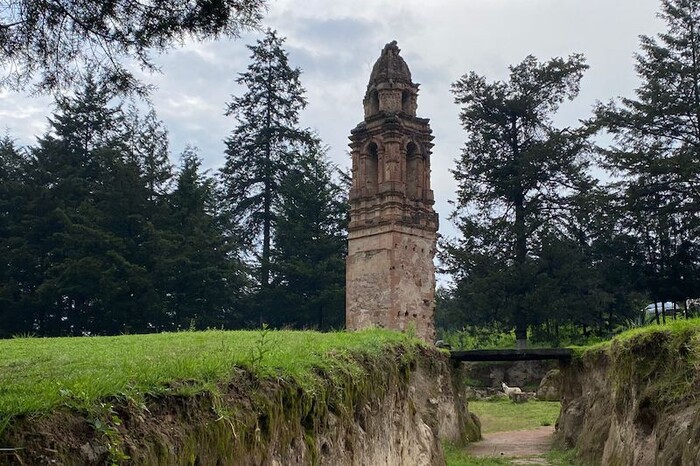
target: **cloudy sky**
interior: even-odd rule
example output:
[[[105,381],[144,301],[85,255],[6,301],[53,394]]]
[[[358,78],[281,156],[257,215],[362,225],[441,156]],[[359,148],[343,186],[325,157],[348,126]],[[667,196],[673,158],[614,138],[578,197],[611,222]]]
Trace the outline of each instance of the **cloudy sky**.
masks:
[[[458,110],[449,91],[452,82],[472,70],[492,80],[507,78],[507,65],[518,63],[530,53],[542,60],[581,51],[591,67],[583,81],[579,99],[564,106],[556,122],[569,126],[588,116],[595,101],[630,95],[638,83],[633,67],[640,34],[655,35],[664,27],[656,15],[659,0],[272,0],[263,25],[276,29],[288,39],[286,43],[292,65],[300,67],[309,105],[302,115],[302,125],[315,128],[330,149],[330,157],[340,166],[348,166],[347,140],[350,130],[363,118],[362,99],[372,66],[385,43],[396,39],[416,81],[421,84],[417,115],[430,118],[435,140],[432,182],[441,219],[441,233],[450,236],[454,233],[446,219],[451,211],[447,201],[454,198],[455,184],[449,172],[465,138],[457,118]],[[208,169],[221,167],[225,139],[235,122],[222,114],[231,95],[243,92],[233,81],[247,67],[250,53],[244,44],[253,43],[261,34],[248,33],[241,40],[193,43],[156,58],[163,73],[144,78],[158,87],[152,97],[156,110],[170,132],[174,159],[188,143],[198,147]],[[45,130],[51,102],[49,98],[33,98],[16,93],[0,92],[0,131],[5,129],[21,144],[31,144]]]

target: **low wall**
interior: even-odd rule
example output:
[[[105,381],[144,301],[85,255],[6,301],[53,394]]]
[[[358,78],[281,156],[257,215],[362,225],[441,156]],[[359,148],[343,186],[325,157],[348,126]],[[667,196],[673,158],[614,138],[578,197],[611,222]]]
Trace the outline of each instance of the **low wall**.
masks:
[[[483,388],[491,387],[501,390],[501,383],[504,382],[512,386],[516,386],[533,391],[537,389],[541,381],[549,371],[559,367],[558,361],[550,360],[543,361],[514,361],[492,362],[465,362],[464,365],[468,383],[474,387]]]

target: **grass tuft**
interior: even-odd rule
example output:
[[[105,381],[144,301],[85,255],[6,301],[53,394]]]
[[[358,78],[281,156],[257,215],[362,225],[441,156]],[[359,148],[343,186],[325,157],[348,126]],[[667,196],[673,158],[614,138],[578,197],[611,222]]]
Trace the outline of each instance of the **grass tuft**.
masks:
[[[513,463],[505,459],[494,457],[474,457],[470,456],[465,449],[464,449],[447,442],[442,445],[445,453],[446,464],[449,466],[508,466]]]

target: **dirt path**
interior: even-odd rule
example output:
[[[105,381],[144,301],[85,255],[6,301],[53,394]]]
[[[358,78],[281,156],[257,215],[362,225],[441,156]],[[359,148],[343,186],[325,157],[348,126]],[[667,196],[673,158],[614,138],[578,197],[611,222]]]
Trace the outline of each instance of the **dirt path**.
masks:
[[[483,435],[483,440],[470,445],[468,449],[471,456],[478,457],[498,457],[511,459],[514,464],[548,465],[545,456],[551,447],[553,439],[554,427],[542,427],[532,430],[527,430],[491,433]]]

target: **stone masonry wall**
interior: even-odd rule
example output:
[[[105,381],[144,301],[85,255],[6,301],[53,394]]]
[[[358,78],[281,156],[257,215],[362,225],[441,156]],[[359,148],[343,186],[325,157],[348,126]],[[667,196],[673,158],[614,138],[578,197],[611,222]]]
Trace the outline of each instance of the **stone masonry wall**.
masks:
[[[346,328],[353,330],[374,326],[402,330],[406,330],[413,326],[418,337],[430,342],[435,339],[434,316],[435,270],[433,262],[435,251],[435,235],[423,230],[393,226],[391,230],[384,230],[380,227],[362,231],[362,236],[350,235],[346,283]]]

